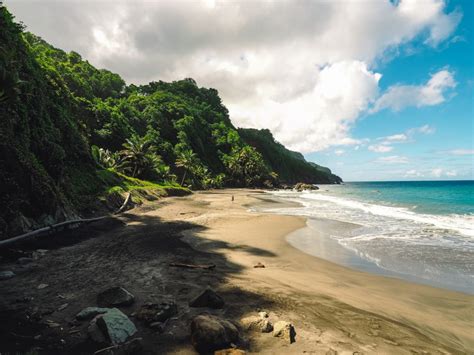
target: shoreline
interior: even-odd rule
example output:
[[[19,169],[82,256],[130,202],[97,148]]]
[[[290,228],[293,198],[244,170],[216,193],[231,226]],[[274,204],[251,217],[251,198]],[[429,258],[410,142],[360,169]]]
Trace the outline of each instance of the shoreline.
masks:
[[[44,256],[25,266],[3,263],[2,268],[12,268],[18,276],[3,281],[0,308],[0,350],[7,352],[26,351],[30,345],[22,337],[23,349],[13,334],[20,334],[34,345],[64,353],[93,353],[101,347],[91,342],[87,332],[88,322],[70,323],[77,313],[86,307],[95,306],[97,293],[109,287],[120,285],[136,296],[135,304],[120,309],[135,323],[146,354],[196,354],[190,342],[189,323],[197,315],[206,311],[238,323],[243,318],[266,310],[272,323],[281,320],[292,322],[296,330],[296,342],[291,345],[269,334],[241,330],[242,341],[237,345],[250,353],[271,354],[300,354],[304,352],[319,354],[352,354],[356,352],[367,354],[411,354],[415,353],[450,354],[466,354],[474,347],[472,306],[474,297],[460,293],[350,269],[302,252],[289,244],[286,239],[287,235],[305,226],[305,218],[267,213],[249,212],[248,206],[277,203],[264,198],[259,190],[229,189],[200,192],[184,197],[172,197],[149,203],[118,216],[49,240],[33,247],[50,249]],[[178,306],[178,315],[170,320],[160,335],[132,316],[144,303],[173,300]],[[194,308],[189,306],[189,300],[209,285],[225,299],[224,309]],[[217,265],[213,270],[192,270],[169,267],[174,262]],[[24,317],[33,313],[43,315],[26,329]],[[44,321],[57,323],[61,326],[44,330]],[[18,300],[29,298],[27,303],[19,305]],[[266,268],[253,268],[260,261]]]
[[[333,234],[344,240],[346,236],[353,237],[359,236],[357,229],[364,228],[364,225],[328,217],[318,217],[299,213],[297,207],[304,207],[300,202],[290,200],[291,207],[285,197],[270,194],[266,201],[273,199],[275,203],[272,207],[269,203],[265,206],[257,203],[257,208],[251,210],[256,212],[294,216],[302,216],[306,218],[306,227],[291,233],[287,236],[288,243],[302,252],[351,269],[383,276],[400,279],[405,281],[463,293],[474,296],[474,289],[470,281],[459,282],[446,273],[442,277],[438,275],[437,279],[423,277],[417,274],[389,269],[379,264],[383,259],[377,259],[365,254],[361,255],[361,250],[346,247],[339,242],[339,238],[332,238]],[[292,207],[296,208],[292,214]],[[282,205],[278,206],[281,201]],[[283,211],[279,210],[283,207]]]
[[[472,310],[473,297],[463,293],[410,282],[400,279],[354,270],[305,253],[289,244],[286,240],[287,235],[305,226],[305,218],[270,213],[249,212],[243,209],[250,205],[262,205],[262,199],[255,197],[253,192],[246,197],[255,202],[243,201],[241,211],[232,218],[227,212],[225,217],[220,216],[225,222],[217,220],[211,223],[214,230],[198,234],[200,238],[218,240],[224,236],[227,243],[238,244],[245,244],[263,249],[277,256],[252,257],[241,251],[226,251],[226,255],[231,261],[247,267],[239,278],[239,287],[249,288],[257,292],[263,288],[270,287],[278,290],[284,294],[298,294],[299,298],[307,299],[302,294],[318,295],[329,298],[336,303],[342,302],[350,306],[382,316],[404,325],[412,332],[418,332],[432,341],[439,341],[454,348],[469,349],[474,347],[474,338],[469,332],[474,320],[466,317]],[[248,266],[258,261],[262,262],[267,266],[261,273]],[[209,250],[203,245],[190,243],[195,248],[202,251]],[[238,198],[245,198],[245,189]],[[443,324],[438,329],[432,324]],[[263,201],[275,205],[276,201]],[[282,225],[291,229],[281,229]],[[382,349],[380,343],[377,352]],[[264,281],[259,274],[264,274]],[[366,330],[366,334],[370,334],[370,330]],[[235,229],[235,233],[228,232]],[[390,353],[393,349],[385,351]]]

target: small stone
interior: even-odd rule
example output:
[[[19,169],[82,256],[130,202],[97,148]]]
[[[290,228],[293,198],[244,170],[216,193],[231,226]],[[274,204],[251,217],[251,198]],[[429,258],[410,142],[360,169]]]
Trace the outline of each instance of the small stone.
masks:
[[[32,253],[32,256],[34,260],[37,260],[44,256],[45,256],[48,251],[47,249],[38,249]]]
[[[149,303],[142,305],[140,309],[136,313],[134,317],[145,322],[149,324],[157,322],[163,322],[172,317],[178,313],[177,305],[173,302],[163,302],[159,304]]]
[[[263,319],[268,318],[269,316],[267,312],[263,311],[262,311],[258,313],[259,317]]]
[[[240,337],[237,327],[231,322],[222,318],[208,314],[201,314],[193,319],[191,323],[191,341],[196,350],[201,353],[208,353],[214,351],[231,347],[231,343],[237,343]]]
[[[272,332],[273,328],[272,324],[266,319],[259,316],[249,316],[251,317],[246,317],[241,319],[241,323],[242,323],[244,329],[252,331],[256,331],[266,333]]]
[[[79,320],[84,320],[91,319],[97,315],[106,313],[109,309],[109,308],[92,307],[88,307],[80,311],[75,317]]]
[[[20,257],[17,261],[17,263],[21,265],[25,265],[30,263],[34,261],[32,258],[26,257]]]
[[[254,268],[265,268],[265,265],[260,262],[258,262],[255,266],[254,264]]]
[[[331,348],[326,352],[326,355],[338,355],[338,352],[335,350]]]
[[[161,322],[154,322],[150,324],[149,323],[149,327],[153,329],[158,331],[159,333],[163,333],[165,328],[165,323]]]
[[[0,280],[4,280],[12,278],[15,276],[15,273],[11,271],[0,271]]]
[[[70,304],[66,303],[58,307],[57,311],[61,311],[68,307],[68,305]]]
[[[129,292],[125,289],[121,287],[114,287],[106,290],[100,293],[97,297],[97,302],[100,307],[125,306],[131,305],[134,301],[134,296]]]
[[[37,287],[37,289],[43,289],[49,286],[50,285],[46,284],[42,283],[43,284],[39,284]]]
[[[274,324],[273,331],[273,336],[275,337],[279,337],[283,339],[287,342],[291,344],[291,343],[295,342],[295,337],[296,333],[294,327],[290,322],[284,321],[279,321]]]
[[[189,302],[189,307],[207,307],[217,309],[223,308],[225,303],[222,297],[220,296],[214,291],[210,288],[207,288],[203,291],[199,295]]]

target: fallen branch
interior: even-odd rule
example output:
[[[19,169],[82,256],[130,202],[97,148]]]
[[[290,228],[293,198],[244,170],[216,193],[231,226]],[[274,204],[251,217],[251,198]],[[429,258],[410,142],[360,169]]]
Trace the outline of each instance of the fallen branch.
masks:
[[[38,236],[42,234],[46,233],[50,234],[56,232],[56,231],[65,227],[69,227],[76,224],[80,224],[89,223],[100,220],[110,217],[110,215],[106,215],[98,217],[86,219],[77,219],[63,222],[45,227],[32,231],[26,233],[21,235],[0,241],[0,248],[3,247]],[[113,214],[118,214],[122,212],[129,203],[131,198],[131,194],[129,192],[122,206]]]
[[[205,265],[194,264],[176,263],[170,263],[169,266],[176,267],[186,268],[195,269],[203,269],[210,270],[215,268],[216,266],[215,264]]]

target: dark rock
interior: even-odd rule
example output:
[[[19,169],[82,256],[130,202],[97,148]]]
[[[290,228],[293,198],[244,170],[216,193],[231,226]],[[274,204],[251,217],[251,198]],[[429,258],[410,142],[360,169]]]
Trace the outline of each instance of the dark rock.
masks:
[[[220,296],[214,291],[210,288],[207,288],[203,291],[199,295],[189,302],[189,307],[205,307],[217,309],[223,308],[225,303],[222,297]]]
[[[229,348],[233,344],[237,343],[240,337],[237,327],[231,322],[222,318],[208,314],[202,314],[194,318],[191,323],[191,341],[196,350],[201,353],[206,353],[221,349]]]
[[[88,307],[80,311],[75,317],[79,320],[84,320],[91,319],[99,314],[104,314],[110,309],[108,308],[92,307]]]
[[[134,301],[134,296],[128,291],[121,287],[114,287],[101,292],[97,297],[97,302],[100,307],[125,306],[131,305]]]
[[[259,262],[253,266],[255,267],[253,268],[265,268],[265,265],[260,262]]]
[[[126,315],[116,308],[111,308],[106,313],[98,315],[92,320],[88,330],[88,332],[92,339],[98,342],[104,342],[111,344],[123,344],[129,337],[134,335],[137,331],[135,326]]]
[[[12,278],[15,276],[15,273],[11,271],[0,271],[0,280],[4,280]]]
[[[294,185],[294,189],[300,192],[306,190],[316,190],[320,189],[316,186],[311,184],[303,183],[298,183]]]
[[[135,317],[136,318],[143,321],[149,325],[156,322],[163,322],[172,317],[176,315],[178,311],[176,303],[172,302],[163,302],[158,304],[154,303],[149,303],[142,305],[140,309],[136,312]]]

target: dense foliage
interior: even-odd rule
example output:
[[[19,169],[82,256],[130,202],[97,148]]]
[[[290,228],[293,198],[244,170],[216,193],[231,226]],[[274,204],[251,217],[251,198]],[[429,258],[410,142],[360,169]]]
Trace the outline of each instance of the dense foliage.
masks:
[[[100,178],[103,171],[159,183],[179,184],[195,188],[205,188],[227,186],[276,186],[279,177],[287,181],[297,181],[299,173],[303,172],[302,180],[310,182],[334,182],[333,175],[319,171],[317,175],[304,160],[296,165],[282,145],[275,151],[273,140],[243,139],[230,120],[228,112],[215,89],[200,88],[192,78],[169,83],[159,81],[139,86],[126,84],[120,76],[103,69],[97,69],[75,52],[67,53],[50,45],[40,38],[23,30],[22,26],[15,23],[11,14],[0,4],[0,165],[1,202],[4,207],[0,215],[0,231],[10,233],[9,226],[13,220],[38,220],[42,215],[58,218],[67,211],[77,211],[108,188],[107,182]]]
[[[341,183],[342,181],[339,177],[331,173],[330,169],[306,161],[301,153],[288,150],[282,145],[276,141],[270,131],[266,129],[261,130],[241,128],[237,130],[239,134],[246,143],[254,147],[260,152],[270,168],[277,173],[281,181],[291,184],[299,182],[314,183]]]

